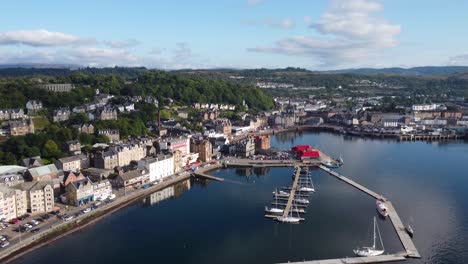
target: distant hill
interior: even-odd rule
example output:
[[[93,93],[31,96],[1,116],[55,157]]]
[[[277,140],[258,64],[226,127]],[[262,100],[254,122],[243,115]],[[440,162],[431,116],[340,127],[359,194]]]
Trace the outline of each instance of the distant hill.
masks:
[[[35,69],[41,69],[45,68],[54,69],[77,69],[82,67],[83,66],[72,64],[58,64],[38,63],[20,63],[16,64],[0,64],[0,69],[14,68]]]
[[[405,68],[401,68],[397,67],[376,69],[372,68],[347,69],[327,71],[323,72],[332,73],[341,73],[364,74],[385,74],[408,75],[419,75],[423,76],[434,75],[448,75],[457,73],[468,72],[468,66],[423,66],[421,67]]]

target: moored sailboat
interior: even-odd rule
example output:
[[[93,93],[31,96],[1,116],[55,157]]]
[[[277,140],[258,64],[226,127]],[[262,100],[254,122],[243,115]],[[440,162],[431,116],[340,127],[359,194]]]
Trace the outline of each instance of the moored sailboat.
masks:
[[[363,257],[376,256],[380,255],[384,253],[384,248],[382,240],[378,226],[376,220],[375,216],[374,218],[374,222],[373,231],[374,231],[373,238],[373,243],[372,247],[364,247],[353,250],[354,253],[358,256]],[[378,233],[380,242],[382,247],[382,249],[376,249],[376,228]]]

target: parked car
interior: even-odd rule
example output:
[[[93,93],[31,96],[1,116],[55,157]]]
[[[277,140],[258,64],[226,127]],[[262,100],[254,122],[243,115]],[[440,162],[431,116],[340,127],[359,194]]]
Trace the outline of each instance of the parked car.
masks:
[[[69,215],[71,216],[66,216],[63,218],[65,221],[69,221],[75,218],[73,217],[75,216]]]
[[[20,220],[17,218],[13,218],[15,219],[11,219],[10,222],[11,224],[15,224],[19,222]]]
[[[30,231],[32,233],[36,233],[40,231],[40,228],[35,228]]]
[[[33,226],[27,223],[23,225],[24,227],[29,229],[33,227]]]
[[[6,241],[7,239],[7,237],[3,235],[0,236],[0,241]]]
[[[5,248],[6,247],[10,244],[9,241],[5,241],[1,243],[0,246],[1,248]]]
[[[85,213],[89,213],[91,210],[91,208],[87,208],[82,211]]]

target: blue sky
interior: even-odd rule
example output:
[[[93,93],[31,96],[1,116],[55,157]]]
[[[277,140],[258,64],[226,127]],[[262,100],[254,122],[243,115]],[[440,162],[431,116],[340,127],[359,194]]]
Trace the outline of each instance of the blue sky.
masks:
[[[111,0],[51,1],[16,0],[3,2],[0,18],[0,63],[65,63],[95,66],[142,66],[165,69],[231,67],[240,68],[254,68],[301,67],[318,70],[358,67],[408,67],[426,65],[468,65],[468,1],[458,0],[445,1],[431,0],[268,0],[127,1]]]

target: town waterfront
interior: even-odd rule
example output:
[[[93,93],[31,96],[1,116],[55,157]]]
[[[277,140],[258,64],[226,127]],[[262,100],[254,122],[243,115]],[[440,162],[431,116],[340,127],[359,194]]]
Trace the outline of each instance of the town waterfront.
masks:
[[[216,171],[212,174],[226,178],[225,182],[208,182],[200,181],[184,182],[145,199],[110,216],[92,226],[50,244],[18,259],[12,263],[130,263],[138,262],[179,263],[272,263],[353,256],[352,250],[358,246],[370,245],[372,216],[377,215],[373,199],[319,170],[311,171],[317,192],[311,196],[305,222],[297,225],[279,224],[263,217],[263,208],[271,202],[274,189],[291,184],[292,168],[231,169]],[[465,192],[468,188],[468,144],[461,141],[430,143],[420,142],[404,143],[348,137],[326,133],[283,133],[272,138],[272,146],[287,149],[296,144],[310,144],[333,156],[343,156],[345,165],[337,170],[344,175],[385,196],[390,199],[404,222],[412,222],[415,232],[414,242],[423,258],[419,260],[410,260],[404,263],[468,263],[468,212],[468,197]],[[386,252],[395,253],[403,249],[389,221],[378,219]],[[173,197],[162,201],[166,197]]]

